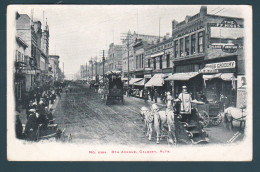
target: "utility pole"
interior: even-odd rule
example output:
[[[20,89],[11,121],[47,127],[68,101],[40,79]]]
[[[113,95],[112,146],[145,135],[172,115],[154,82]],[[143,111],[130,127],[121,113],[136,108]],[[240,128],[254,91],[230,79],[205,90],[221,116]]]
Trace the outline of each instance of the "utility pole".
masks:
[[[87,61],[86,64],[86,80],[88,76],[88,71],[87,73],[88,69],[87,71],[88,66],[87,68]]]
[[[103,55],[102,59],[103,63],[103,85],[105,83],[104,79],[104,75],[105,69],[104,71],[105,64],[104,66],[105,62],[105,58],[104,54],[105,50],[103,50]]]
[[[128,57],[127,55],[128,61],[128,90],[129,88],[129,82],[130,78],[129,67],[129,38],[127,35],[127,45]]]

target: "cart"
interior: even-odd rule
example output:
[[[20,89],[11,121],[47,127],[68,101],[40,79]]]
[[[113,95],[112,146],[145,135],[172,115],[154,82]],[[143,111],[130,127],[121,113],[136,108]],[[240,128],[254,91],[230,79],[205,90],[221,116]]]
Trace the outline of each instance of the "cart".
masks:
[[[201,118],[203,118],[203,127],[207,127],[210,124],[214,126],[215,126],[219,125],[222,121],[221,109],[221,104],[218,102],[210,102],[206,103],[198,101],[192,101],[192,105],[198,112]]]

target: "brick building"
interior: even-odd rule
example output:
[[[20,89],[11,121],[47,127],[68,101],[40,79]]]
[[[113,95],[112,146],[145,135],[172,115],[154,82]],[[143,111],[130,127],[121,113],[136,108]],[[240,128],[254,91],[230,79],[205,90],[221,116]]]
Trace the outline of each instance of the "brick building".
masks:
[[[122,45],[116,45],[113,43],[112,42],[109,46],[107,62],[108,62],[108,70],[111,71],[115,70],[120,71],[122,71]]]
[[[189,90],[192,94],[193,98],[196,98],[198,92],[202,92],[205,94],[209,101],[220,101],[221,95],[227,97],[227,105],[236,105],[237,89],[236,85],[237,83],[236,79],[245,75],[243,43],[244,36],[243,33],[243,20],[244,19],[224,16],[212,15],[207,13],[207,7],[202,6],[199,13],[193,16],[186,16],[185,20],[179,23],[173,19],[172,24],[172,34],[174,46],[174,58],[173,62],[174,66],[174,75],[171,77],[174,82],[175,93],[180,93],[182,85],[187,85]]]

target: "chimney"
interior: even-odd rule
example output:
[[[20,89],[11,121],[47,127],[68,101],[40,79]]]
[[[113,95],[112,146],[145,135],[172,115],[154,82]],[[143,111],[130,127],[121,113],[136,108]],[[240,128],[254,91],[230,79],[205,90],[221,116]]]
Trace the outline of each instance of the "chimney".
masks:
[[[200,15],[203,16],[207,15],[207,6],[201,6],[200,11]]]

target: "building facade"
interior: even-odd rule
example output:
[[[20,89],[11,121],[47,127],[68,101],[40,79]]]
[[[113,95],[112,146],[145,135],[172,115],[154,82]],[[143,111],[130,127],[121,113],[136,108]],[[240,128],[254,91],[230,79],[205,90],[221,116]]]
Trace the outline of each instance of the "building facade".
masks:
[[[133,34],[129,31],[127,34],[125,39],[123,39],[122,57],[123,65],[122,69],[124,78],[125,77],[128,77],[128,64],[129,66],[129,76],[130,78],[134,78],[136,77],[135,73],[136,69],[136,58],[134,49],[134,45],[138,42],[137,41],[143,40],[141,41],[145,41],[149,44],[152,44],[156,42],[159,38],[158,36],[145,35],[133,33]],[[129,60],[129,65],[128,63]]]
[[[107,61],[108,63],[108,70],[111,71],[115,70],[118,71],[122,71],[122,45],[116,45],[113,43],[112,42],[109,46]]]
[[[199,13],[193,16],[186,16],[185,20],[179,23],[175,19],[172,23],[173,50],[174,60],[173,58],[174,70],[174,74],[173,74],[175,93],[181,93],[181,85],[187,85],[188,89],[192,94],[195,99],[198,92],[202,92],[205,94],[209,101],[219,101],[223,97],[227,97],[227,106],[234,105],[236,104],[237,93],[236,82],[238,76],[245,74],[243,43],[243,19],[237,18],[213,15],[207,13],[207,7],[202,6]],[[183,78],[183,74],[190,77]]]

